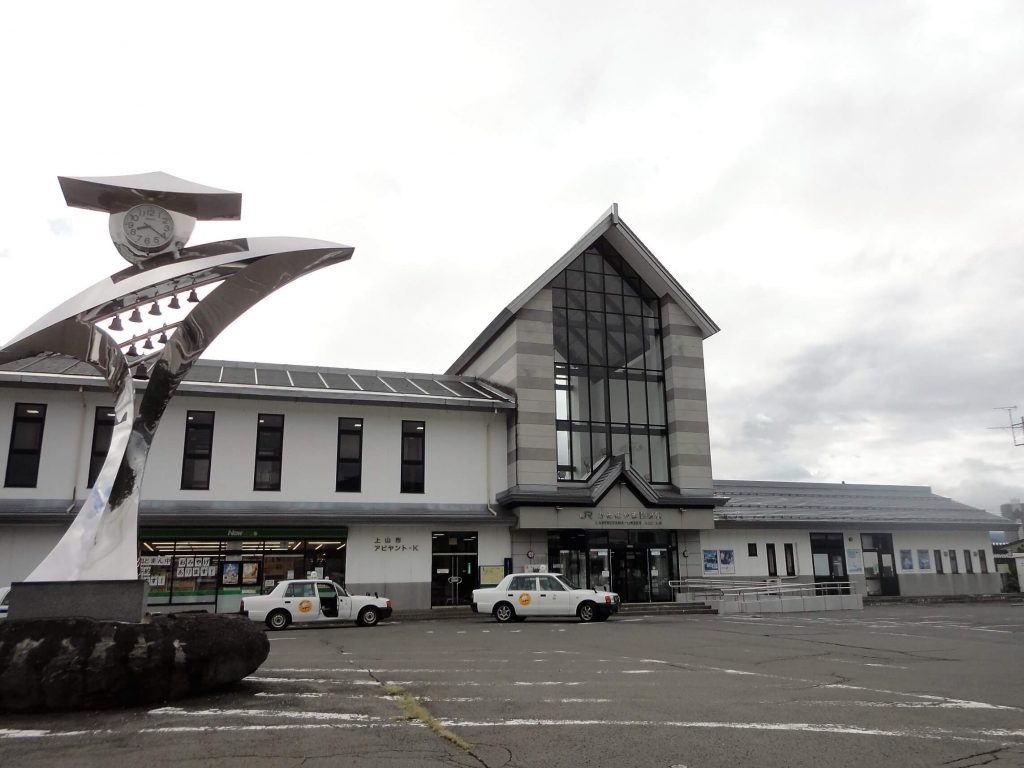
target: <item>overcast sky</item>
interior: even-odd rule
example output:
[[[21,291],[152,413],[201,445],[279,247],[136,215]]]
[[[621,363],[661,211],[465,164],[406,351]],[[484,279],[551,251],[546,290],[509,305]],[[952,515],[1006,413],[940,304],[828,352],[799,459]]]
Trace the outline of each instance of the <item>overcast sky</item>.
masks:
[[[0,342],[64,299],[124,265],[110,245],[105,214],[66,208],[55,177],[128,174],[158,170],[243,194],[243,220],[198,224],[192,243],[245,235],[291,235],[332,240],[356,247],[353,259],[290,285],[244,316],[211,346],[207,357],[441,373],[503,307],[556,260],[615,201],[626,221],[723,330],[705,342],[714,471],[717,478],[917,484],[990,511],[1024,491],[1024,447],[1014,448],[1001,406],[1024,405],[1024,3],[521,2],[512,3],[18,3],[5,8],[0,44],[3,147],[0,151]]]

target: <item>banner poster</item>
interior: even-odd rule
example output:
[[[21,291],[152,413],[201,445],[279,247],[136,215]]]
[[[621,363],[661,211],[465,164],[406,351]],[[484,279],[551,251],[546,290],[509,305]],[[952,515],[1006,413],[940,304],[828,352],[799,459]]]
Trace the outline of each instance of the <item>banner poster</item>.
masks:
[[[719,550],[719,569],[721,574],[735,574],[735,569],[734,550]]]
[[[239,571],[240,563],[236,562],[224,562],[222,582],[225,585],[237,585],[239,582]]]
[[[703,550],[703,569],[704,573],[719,573],[718,550]]]
[[[847,548],[847,573],[851,575],[854,574],[863,574],[864,572],[862,556],[861,550],[854,548]]]
[[[913,570],[914,566],[912,551],[908,549],[906,550],[900,550],[900,556],[901,570],[906,571]]]
[[[259,563],[257,562],[243,562],[242,583],[245,585],[253,585],[258,583]]]
[[[918,564],[920,570],[932,570],[930,550],[924,549],[917,550]]]

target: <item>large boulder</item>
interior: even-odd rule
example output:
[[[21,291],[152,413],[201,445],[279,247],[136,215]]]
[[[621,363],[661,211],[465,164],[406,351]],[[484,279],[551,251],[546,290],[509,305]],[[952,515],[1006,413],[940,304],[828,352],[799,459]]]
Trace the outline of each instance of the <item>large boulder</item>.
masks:
[[[174,614],[152,617],[143,623],[110,622],[83,618],[7,620],[0,622],[0,711],[17,712],[94,709],[146,705],[204,693],[238,681],[255,671],[269,655],[269,643],[261,626],[241,616],[206,614]]]

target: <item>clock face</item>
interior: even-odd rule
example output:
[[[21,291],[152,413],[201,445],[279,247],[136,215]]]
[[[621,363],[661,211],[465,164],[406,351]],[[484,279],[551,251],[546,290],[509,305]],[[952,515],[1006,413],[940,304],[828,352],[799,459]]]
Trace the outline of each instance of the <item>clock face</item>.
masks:
[[[134,247],[147,251],[153,251],[161,249],[170,243],[174,235],[174,222],[170,214],[162,207],[152,204],[144,204],[135,206],[125,213],[122,226],[125,238]]]

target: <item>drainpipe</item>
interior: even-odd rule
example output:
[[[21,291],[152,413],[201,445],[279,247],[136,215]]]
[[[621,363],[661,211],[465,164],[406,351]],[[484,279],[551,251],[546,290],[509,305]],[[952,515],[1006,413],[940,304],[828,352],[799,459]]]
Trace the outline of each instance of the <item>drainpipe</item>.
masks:
[[[485,462],[486,472],[486,500],[487,498],[486,508],[493,516],[497,517],[497,512],[491,505],[491,443],[491,435],[492,421],[488,421],[486,428],[486,443],[485,452],[486,458]],[[498,411],[495,407],[493,414],[497,415]]]

